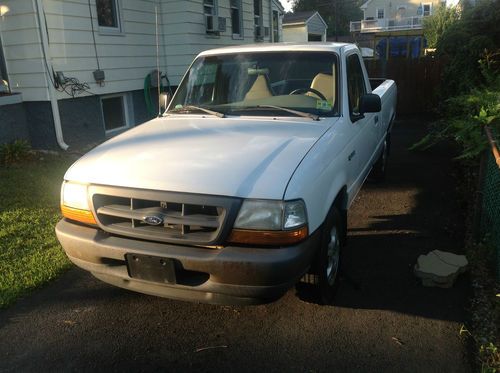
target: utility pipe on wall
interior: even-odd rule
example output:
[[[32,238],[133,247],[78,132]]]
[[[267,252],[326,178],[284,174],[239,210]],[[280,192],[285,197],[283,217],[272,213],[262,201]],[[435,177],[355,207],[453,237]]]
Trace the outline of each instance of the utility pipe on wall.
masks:
[[[62,150],[67,150],[69,146],[64,141],[58,104],[56,96],[56,90],[49,75],[46,75],[48,79],[47,80],[49,97],[51,104],[57,143]],[[47,60],[49,51],[48,40],[48,32],[46,27],[46,23],[42,0],[33,0],[37,15],[38,24],[42,43],[42,49],[45,68],[46,66],[46,74],[50,74],[48,67],[49,65]]]

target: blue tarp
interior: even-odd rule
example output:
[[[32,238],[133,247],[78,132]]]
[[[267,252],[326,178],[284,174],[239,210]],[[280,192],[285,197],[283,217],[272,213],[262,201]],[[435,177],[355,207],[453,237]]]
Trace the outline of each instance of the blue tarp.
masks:
[[[387,55],[387,47],[389,43],[389,58],[407,58],[415,59],[420,57],[421,48],[426,46],[426,41],[424,37],[420,36],[396,36],[382,39],[378,42],[375,49],[380,59],[385,59]],[[409,47],[409,53],[407,52]]]

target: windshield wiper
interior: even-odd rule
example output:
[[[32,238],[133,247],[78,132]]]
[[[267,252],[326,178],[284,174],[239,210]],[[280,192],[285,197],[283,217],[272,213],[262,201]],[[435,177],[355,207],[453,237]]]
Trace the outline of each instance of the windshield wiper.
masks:
[[[245,110],[257,108],[261,108],[274,109],[284,111],[302,117],[309,118],[313,120],[318,121],[321,119],[318,115],[306,112],[300,111],[295,110],[284,107],[272,105],[256,105],[254,106],[249,106],[239,109],[240,110]]]
[[[202,111],[208,114],[219,117],[220,118],[225,118],[226,116],[224,113],[215,111],[204,107],[192,105],[187,105],[180,108],[176,108],[172,110],[169,111],[171,112],[175,112],[188,111],[197,110]]]

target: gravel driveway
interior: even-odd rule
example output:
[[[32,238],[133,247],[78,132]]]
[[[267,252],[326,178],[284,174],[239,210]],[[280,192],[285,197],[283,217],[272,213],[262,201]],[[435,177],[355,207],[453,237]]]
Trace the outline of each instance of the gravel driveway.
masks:
[[[349,234],[336,306],[320,306],[310,302],[305,284],[289,291],[282,299],[269,305],[245,307],[203,305],[151,297],[108,286],[75,267],[56,281],[0,313],[0,371],[18,372],[31,371],[255,371],[402,372],[471,372],[467,357],[467,349],[459,337],[459,329],[466,316],[468,278],[463,276],[451,289],[423,288],[413,276],[412,269],[418,255],[436,249],[459,252],[463,239],[463,217],[455,197],[455,182],[452,176],[449,149],[443,146],[424,153],[411,153],[406,148],[422,135],[424,123],[413,120],[396,122],[387,183],[380,184],[366,183],[349,214]]]

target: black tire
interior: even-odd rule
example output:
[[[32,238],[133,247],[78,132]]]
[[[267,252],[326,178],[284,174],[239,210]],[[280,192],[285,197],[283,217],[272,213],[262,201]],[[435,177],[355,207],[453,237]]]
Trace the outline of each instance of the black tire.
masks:
[[[344,222],[338,209],[334,205],[331,209],[322,228],[322,235],[321,246],[317,258],[316,269],[318,282],[317,283],[319,294],[319,302],[322,304],[332,304],[335,295],[339,284],[339,276],[342,253],[342,248],[344,245]]]
[[[382,151],[378,159],[374,165],[371,172],[371,179],[377,182],[381,182],[385,181],[386,177],[387,169],[387,164],[389,155],[390,143],[390,138],[388,134],[384,141]]]

